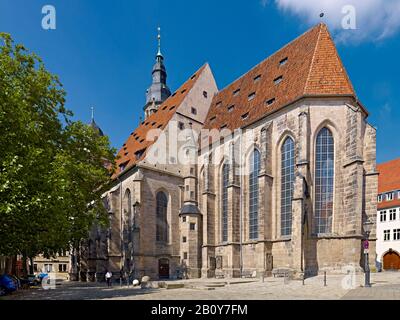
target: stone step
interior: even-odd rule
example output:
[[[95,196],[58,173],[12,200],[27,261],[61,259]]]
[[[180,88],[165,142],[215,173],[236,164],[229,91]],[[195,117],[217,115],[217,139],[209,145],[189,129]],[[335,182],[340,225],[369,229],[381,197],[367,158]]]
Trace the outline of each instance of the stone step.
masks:
[[[165,286],[166,289],[178,289],[183,288],[186,286],[182,283],[166,283]]]

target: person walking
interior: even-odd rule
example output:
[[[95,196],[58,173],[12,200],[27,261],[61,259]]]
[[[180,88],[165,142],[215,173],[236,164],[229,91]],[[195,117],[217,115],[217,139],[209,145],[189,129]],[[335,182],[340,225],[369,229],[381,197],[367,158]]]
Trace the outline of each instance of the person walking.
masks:
[[[108,287],[112,287],[111,286],[112,273],[109,271],[108,270],[105,276]]]

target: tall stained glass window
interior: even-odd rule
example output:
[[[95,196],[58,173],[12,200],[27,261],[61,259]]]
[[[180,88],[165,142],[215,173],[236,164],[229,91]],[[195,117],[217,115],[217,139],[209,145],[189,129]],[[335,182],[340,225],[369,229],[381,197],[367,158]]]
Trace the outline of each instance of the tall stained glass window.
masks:
[[[281,149],[281,236],[290,236],[292,232],[292,207],[293,189],[294,181],[295,159],[295,149],[294,142],[292,138],[288,137],[284,142]]]
[[[333,202],[334,172],[334,140],[331,131],[327,128],[322,128],[318,134],[316,142],[315,177],[315,204],[314,227],[314,233],[328,233],[332,232]]]

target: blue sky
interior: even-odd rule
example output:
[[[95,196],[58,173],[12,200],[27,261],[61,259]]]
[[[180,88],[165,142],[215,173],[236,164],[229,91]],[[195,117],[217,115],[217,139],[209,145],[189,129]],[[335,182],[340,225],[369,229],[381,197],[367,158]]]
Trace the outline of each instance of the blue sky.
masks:
[[[151,70],[156,52],[156,27],[161,24],[163,40],[162,48],[168,73],[168,85],[173,91],[206,61],[210,63],[219,88],[223,88],[255,65],[319,21],[318,11],[325,12],[324,22],[328,24],[335,37],[340,54],[360,99],[370,112],[369,122],[378,128],[378,163],[400,157],[397,122],[400,118],[400,78],[400,63],[398,58],[400,50],[400,17],[400,0],[347,0],[357,8],[357,30],[344,30],[340,28],[341,15],[340,0],[306,0],[302,1],[286,0],[258,0],[250,1],[218,0],[191,1],[81,0],[0,0],[0,31],[10,33],[15,40],[41,56],[49,70],[59,76],[67,92],[67,107],[75,113],[74,119],[90,122],[90,107],[94,105],[96,121],[110,138],[114,147],[119,148],[139,122],[145,99],[145,92],[151,81]],[[53,5],[57,11],[57,30],[42,30],[42,7],[47,4]]]

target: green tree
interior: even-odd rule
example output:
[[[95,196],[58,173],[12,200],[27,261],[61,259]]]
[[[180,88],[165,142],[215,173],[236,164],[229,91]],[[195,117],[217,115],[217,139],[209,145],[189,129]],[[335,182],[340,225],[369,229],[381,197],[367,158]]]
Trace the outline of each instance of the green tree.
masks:
[[[110,180],[110,173],[113,169],[115,151],[111,148],[107,137],[102,137],[88,125],[71,121],[72,113],[65,108],[65,92],[57,77],[46,70],[42,61],[34,54],[30,53],[21,45],[16,45],[8,34],[0,33],[0,255],[21,255],[26,259],[41,253],[50,256],[61,250],[69,249],[70,245],[87,236],[88,230],[95,220],[106,221],[101,196]]]

